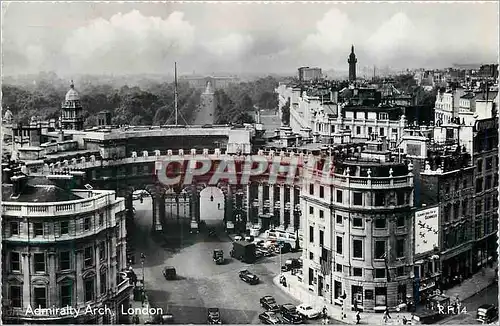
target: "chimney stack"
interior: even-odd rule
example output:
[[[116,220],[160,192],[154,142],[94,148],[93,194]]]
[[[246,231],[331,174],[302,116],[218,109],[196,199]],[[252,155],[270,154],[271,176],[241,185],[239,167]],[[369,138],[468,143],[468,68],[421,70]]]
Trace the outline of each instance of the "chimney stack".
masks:
[[[13,185],[13,192],[11,197],[16,198],[20,196],[24,189],[27,183],[28,179],[29,178],[25,175],[21,174],[17,174],[10,178],[10,179]]]

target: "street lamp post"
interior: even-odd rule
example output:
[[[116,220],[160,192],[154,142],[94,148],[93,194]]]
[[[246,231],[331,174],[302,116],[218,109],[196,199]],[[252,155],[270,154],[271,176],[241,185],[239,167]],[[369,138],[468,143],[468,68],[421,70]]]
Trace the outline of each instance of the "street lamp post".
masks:
[[[142,274],[142,278],[143,292],[145,288],[145,280],[144,269],[144,265],[145,259],[146,257],[144,253],[141,253],[141,258]]]
[[[279,245],[279,273],[281,277],[282,274],[282,246]]]

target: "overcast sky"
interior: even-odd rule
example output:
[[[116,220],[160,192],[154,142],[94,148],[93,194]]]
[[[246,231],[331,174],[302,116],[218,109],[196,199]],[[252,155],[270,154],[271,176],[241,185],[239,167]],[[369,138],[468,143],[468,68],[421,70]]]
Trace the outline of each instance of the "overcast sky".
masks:
[[[359,66],[372,66],[401,68],[430,67],[447,67],[455,63],[481,63],[496,62],[498,57],[498,3],[410,3],[286,4],[182,3],[31,3],[2,3],[2,53],[4,74],[21,74],[42,71],[54,71],[60,74],[83,73],[100,74],[171,73],[173,62],[177,61],[181,73],[242,72],[294,73],[298,66],[318,66],[324,69],[346,70],[351,44],[354,44]]]

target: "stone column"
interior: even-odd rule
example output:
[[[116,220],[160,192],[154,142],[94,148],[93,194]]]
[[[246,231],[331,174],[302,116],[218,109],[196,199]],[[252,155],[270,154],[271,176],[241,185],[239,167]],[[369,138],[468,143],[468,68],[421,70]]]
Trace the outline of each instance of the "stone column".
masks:
[[[273,220],[274,220],[274,200],[275,202],[274,195],[274,184],[269,184],[269,197],[270,209],[269,207],[270,212],[273,216]],[[276,227],[273,221],[273,225],[271,226]]]
[[[252,227],[252,215],[251,217],[253,207],[252,207],[251,188],[250,184],[247,184],[246,187],[246,197],[245,199],[246,205],[247,223],[246,228],[249,229]]]
[[[30,285],[30,272],[29,274],[30,268],[29,266],[30,262],[30,253],[27,252],[22,254],[22,259],[23,281],[23,305],[24,311],[33,303],[29,301],[30,295],[31,288]]]
[[[290,189],[290,211],[289,215],[290,217],[290,221],[289,225],[287,229],[288,231],[293,232],[294,230],[294,225],[295,213],[294,215],[295,207],[295,188],[294,186],[290,186],[289,191]]]
[[[259,217],[262,213],[263,215],[264,201],[264,185],[260,183],[259,182],[258,189],[258,211]]]
[[[200,212],[199,199],[200,194],[196,186],[192,186],[192,193],[191,208],[191,212],[192,212],[190,225],[191,229],[191,232],[194,232],[198,233],[199,232],[198,228],[198,224],[200,220],[200,215],[199,217]]]
[[[81,249],[77,249],[75,253],[76,276],[76,305],[79,305],[84,303],[84,286],[82,274],[83,258],[83,253]]]
[[[48,269],[47,269],[49,273],[49,284],[48,295],[47,306],[49,307],[59,301],[57,297],[56,271],[57,270],[56,263],[56,252],[53,251],[49,251],[48,254]]]
[[[280,229],[283,229],[284,231],[285,215],[285,186],[281,185],[279,186],[280,188]]]
[[[101,260],[100,253],[100,244],[98,241],[97,246],[93,247],[95,248],[95,254],[96,278],[96,288],[95,286],[96,292],[96,298],[100,296],[101,290],[101,280],[100,265],[101,267],[100,258]]]

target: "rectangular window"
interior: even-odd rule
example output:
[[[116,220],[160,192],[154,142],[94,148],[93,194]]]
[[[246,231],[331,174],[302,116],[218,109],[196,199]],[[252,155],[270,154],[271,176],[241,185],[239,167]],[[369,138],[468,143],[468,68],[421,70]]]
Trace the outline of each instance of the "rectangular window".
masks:
[[[492,177],[493,176],[489,175],[488,176],[487,175],[485,179],[485,183],[484,187],[486,191],[487,190],[491,188],[492,186]]]
[[[483,180],[482,178],[478,178],[476,181],[476,193],[479,193],[483,191]]]
[[[482,202],[481,200],[477,200],[475,204],[475,214],[478,215],[482,213]]]
[[[380,136],[384,136],[385,132],[385,128],[380,128],[380,133],[379,134]]]
[[[488,171],[492,169],[493,164],[492,157],[488,157],[487,159],[486,157],[485,166],[486,164],[485,169],[487,171]]]
[[[386,219],[384,218],[376,218],[375,221],[375,228],[378,229],[385,229],[386,227]]]
[[[405,270],[403,266],[399,267],[397,267],[396,272],[396,274],[398,277],[405,276]]]
[[[11,252],[10,255],[10,271],[12,272],[16,271],[20,271],[21,266],[20,261],[20,253],[18,252]]]
[[[17,222],[10,222],[10,229],[11,235],[19,235],[19,223]]]
[[[64,252],[60,252],[60,257],[59,255],[60,263],[60,270],[67,270],[71,269],[70,251],[62,251]]]
[[[388,113],[380,113],[379,115],[379,119],[382,120],[387,120],[388,118]],[[383,135],[382,132],[381,135]],[[381,129],[383,129],[382,127]]]
[[[314,214],[314,207],[313,206],[309,206],[309,214]]]
[[[34,223],[34,232],[35,236],[43,236],[44,234],[44,232],[43,223],[37,222],[39,223]]]
[[[102,226],[104,223],[104,215],[103,213],[99,213],[99,226]]]
[[[324,211],[323,210],[319,210],[319,215],[320,219],[323,219],[324,217]]]
[[[66,283],[60,286],[60,297],[61,305],[62,307],[71,306],[72,304],[72,283]]]
[[[314,195],[314,184],[310,184],[309,189],[309,191],[310,195]]]
[[[356,128],[356,134],[359,134],[357,135],[361,134],[361,128],[362,127],[358,126]]]
[[[310,260],[314,260],[314,253],[310,251],[309,254],[309,258]]]
[[[353,268],[353,276],[360,277],[364,276],[363,275],[363,269],[361,268]]]
[[[336,264],[336,271],[338,272],[342,272],[342,264]]]
[[[397,199],[397,205],[404,205],[405,203],[405,192],[401,191],[399,191],[396,193]]]
[[[36,307],[46,308],[46,303],[47,305],[46,298],[46,288],[44,287],[34,287],[34,302]]]
[[[340,215],[336,215],[336,222],[337,224],[341,224],[343,223],[342,218],[342,216]]]
[[[102,272],[100,275],[100,294],[102,295],[106,293],[107,289],[107,277],[106,272]]]
[[[368,127],[368,135],[371,135],[373,132],[373,128],[372,127]]]
[[[322,246],[324,245],[324,232],[325,231],[321,230],[319,232],[319,245]]]
[[[385,278],[386,276],[386,272],[385,268],[376,268],[375,271],[375,278]]]
[[[353,258],[363,258],[363,241],[359,239],[353,239]]]
[[[336,239],[336,251],[338,254],[342,254],[343,250],[342,244],[343,240],[344,239],[340,236],[337,236]]]
[[[354,205],[358,205],[359,206],[363,205],[362,200],[362,193],[358,192],[354,192],[353,194],[354,200]]]
[[[36,253],[33,255],[34,259],[34,271],[38,273],[43,273],[46,271],[45,266],[45,254],[43,253]]]
[[[67,221],[63,221],[61,222],[60,223],[60,231],[61,235],[66,234],[70,233],[69,232],[69,222]]]
[[[106,244],[103,240],[99,245],[99,250],[100,260],[102,260],[106,259]]]
[[[17,308],[21,308],[22,306],[22,290],[21,286],[13,285],[11,285],[10,288],[10,298],[12,307]]]
[[[84,279],[84,291],[85,289],[84,297],[84,301],[86,302],[95,300],[94,299],[94,292],[95,294],[94,287],[94,278]]]
[[[336,193],[336,201],[337,203],[341,203],[343,202],[343,198],[342,197],[343,193],[342,190],[337,190]]]
[[[363,227],[363,222],[362,218],[356,217],[354,217],[353,220],[353,227]]]
[[[375,240],[375,259],[384,259],[386,252],[386,241],[381,240],[377,240],[376,242]]]
[[[84,265],[85,267],[89,267],[93,266],[94,262],[93,257],[93,247],[86,247],[84,251]]]
[[[315,227],[311,226],[309,228],[309,239],[312,244],[314,241],[314,228]]]
[[[89,218],[85,218],[84,221],[84,230],[86,231],[90,230],[91,226],[91,219]]]
[[[468,211],[467,213],[468,208],[468,204],[467,200],[463,200],[462,203],[462,216],[464,217],[468,215]]]
[[[324,186],[320,186],[319,190],[319,194],[320,198],[324,198]]]
[[[373,300],[374,291],[372,290],[365,290],[365,299],[368,300]]]
[[[403,215],[398,215],[397,218],[397,227],[404,227],[405,225],[405,216]]]
[[[309,285],[313,285],[314,275],[314,270],[311,268],[309,268],[308,279],[308,283]]]
[[[403,239],[397,239],[396,246],[396,252],[397,258],[404,257],[405,255],[405,248],[404,243],[405,245],[405,240]]]

